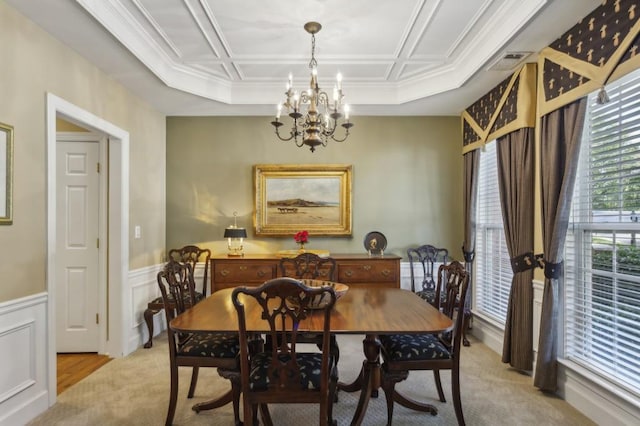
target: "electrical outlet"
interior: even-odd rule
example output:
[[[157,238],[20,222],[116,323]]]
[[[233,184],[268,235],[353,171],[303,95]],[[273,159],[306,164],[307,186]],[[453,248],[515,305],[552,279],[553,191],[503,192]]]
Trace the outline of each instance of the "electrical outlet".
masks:
[[[136,239],[140,239],[141,237],[141,227],[140,225],[136,225],[134,228],[134,238]]]

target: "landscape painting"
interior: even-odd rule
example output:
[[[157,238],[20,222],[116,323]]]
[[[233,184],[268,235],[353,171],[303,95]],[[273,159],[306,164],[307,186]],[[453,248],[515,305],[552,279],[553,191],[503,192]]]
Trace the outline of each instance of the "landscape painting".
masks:
[[[306,230],[312,235],[351,235],[351,166],[347,165],[255,165],[254,170],[255,202],[254,222],[256,235],[291,236],[301,230]]]

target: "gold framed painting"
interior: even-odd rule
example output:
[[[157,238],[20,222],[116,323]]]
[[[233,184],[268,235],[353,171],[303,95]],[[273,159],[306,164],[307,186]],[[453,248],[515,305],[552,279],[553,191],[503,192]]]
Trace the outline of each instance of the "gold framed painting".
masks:
[[[254,226],[256,235],[269,236],[293,236],[297,231],[306,230],[312,236],[327,236],[352,235],[352,166],[343,164],[283,165],[254,164],[254,190],[255,194],[254,215]]]
[[[8,225],[12,224],[12,203],[13,171],[13,127],[0,122],[0,225]]]

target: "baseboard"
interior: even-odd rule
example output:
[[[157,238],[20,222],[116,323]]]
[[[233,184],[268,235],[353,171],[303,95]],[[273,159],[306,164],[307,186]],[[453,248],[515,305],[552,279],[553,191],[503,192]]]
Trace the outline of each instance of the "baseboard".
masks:
[[[493,322],[477,314],[473,313],[472,318],[473,324],[472,328],[469,333],[478,339],[495,352],[501,355],[503,348],[503,342],[504,330]]]
[[[5,412],[3,416],[0,419],[0,426],[10,426],[23,425],[28,423],[36,417],[48,409],[48,391],[42,391],[26,400],[9,412]]]
[[[637,397],[616,387],[603,379],[597,377],[592,373],[570,362],[563,361],[559,367],[558,380],[559,389],[558,394],[570,404],[585,415],[598,424],[625,425],[640,425],[640,404]]]

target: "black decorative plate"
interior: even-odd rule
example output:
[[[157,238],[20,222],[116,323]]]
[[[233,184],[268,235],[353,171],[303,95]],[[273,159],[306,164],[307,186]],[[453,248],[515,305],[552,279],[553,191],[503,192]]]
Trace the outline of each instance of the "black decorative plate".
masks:
[[[382,233],[375,231],[369,233],[365,236],[364,243],[364,249],[373,254],[381,254],[386,249],[387,243],[386,237]]]

